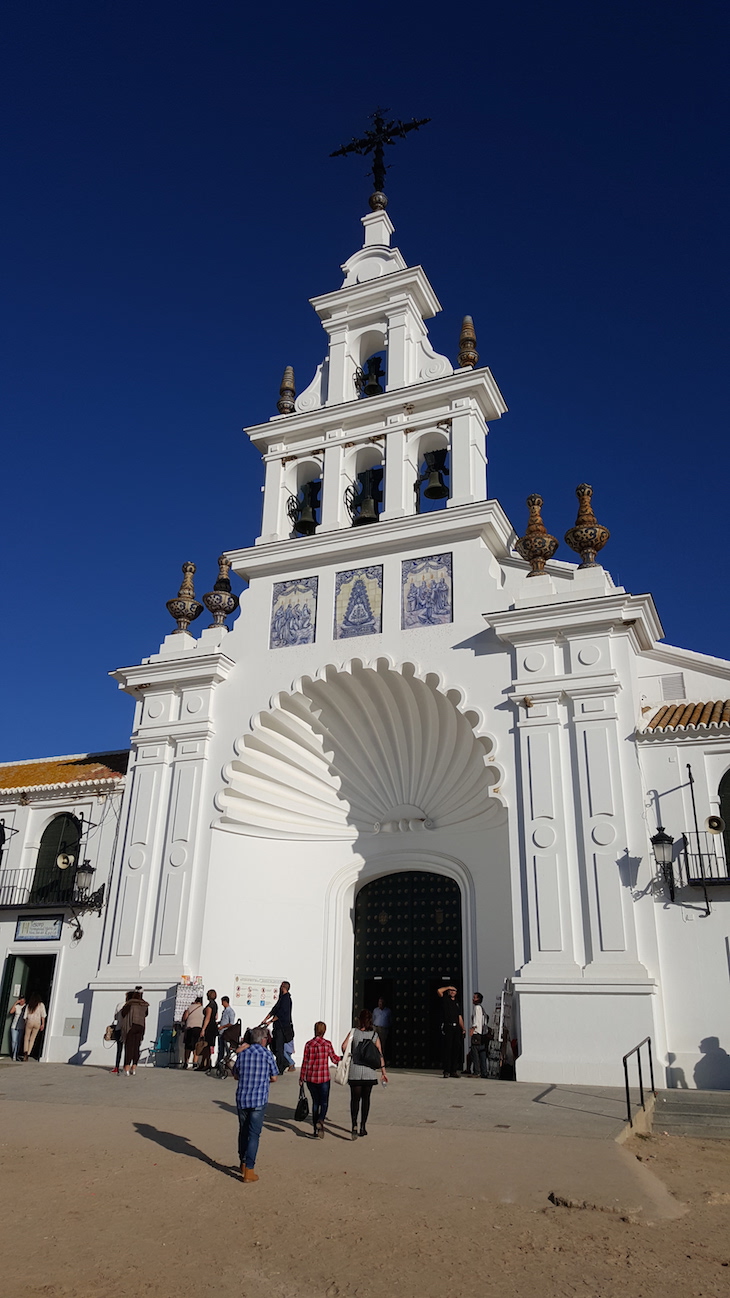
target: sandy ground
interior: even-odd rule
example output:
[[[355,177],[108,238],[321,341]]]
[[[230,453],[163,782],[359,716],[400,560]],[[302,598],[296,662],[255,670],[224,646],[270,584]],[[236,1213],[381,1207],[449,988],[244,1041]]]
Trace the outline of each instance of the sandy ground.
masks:
[[[300,1298],[375,1298],[395,1291],[404,1298],[452,1298],[471,1293],[513,1298],[579,1294],[597,1298],[726,1298],[730,1292],[730,1143],[666,1137],[633,1138],[620,1149],[611,1141],[517,1134],[511,1131],[441,1128],[437,1117],[420,1126],[377,1125],[386,1098],[375,1096],[368,1139],[350,1142],[344,1094],[335,1088],[330,1132],[324,1141],[310,1140],[307,1128],[293,1122],[294,1078],[282,1079],[272,1101],[260,1148],[257,1185],[243,1186],[237,1173],[233,1086],[180,1076],[191,1087],[174,1104],[144,1075],[112,1084],[130,1088],[120,1104],[86,1103],[82,1069],[66,1070],[77,1090],[54,1104],[41,1067],[28,1091],[17,1077],[4,1086],[0,1197],[3,1291],[6,1298],[177,1298],[182,1293]],[[576,1206],[555,1205],[547,1198],[551,1190]],[[459,1106],[442,1090],[444,1112]]]

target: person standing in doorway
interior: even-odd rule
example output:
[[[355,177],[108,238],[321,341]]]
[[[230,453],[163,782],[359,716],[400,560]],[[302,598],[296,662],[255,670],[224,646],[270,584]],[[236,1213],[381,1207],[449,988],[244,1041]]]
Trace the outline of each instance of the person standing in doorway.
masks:
[[[330,1041],[325,1038],[326,1024],[322,1021],[317,1021],[314,1026],[315,1036],[305,1044],[300,1072],[300,1081],[307,1084],[312,1100],[313,1134],[315,1138],[323,1138],[325,1134],[324,1124],[329,1102],[330,1085],[329,1062],[340,1063],[340,1057],[336,1055]]]
[[[442,1064],[444,1077],[459,1077],[463,1064],[463,1043],[465,1032],[461,1008],[457,999],[457,988],[451,984],[438,989],[437,993],[442,1003],[442,1015],[443,1051]]]
[[[488,1075],[487,1056],[490,1035],[489,1024],[489,1017],[483,1009],[483,994],[475,992],[472,999],[472,1011],[470,1033],[470,1050],[473,1067],[474,1075],[486,1079]]]
[[[142,994],[141,990],[134,990],[129,996],[121,1011],[122,1021],[122,1031],[124,1043],[124,1076],[135,1075],[139,1061],[145,1024],[149,1007]]]
[[[37,1035],[45,1029],[47,1013],[46,1008],[38,994],[31,993],[27,999],[25,1010],[24,1050],[23,1058],[26,1062],[31,1055]]]
[[[249,1030],[250,1044],[244,1043],[240,1047],[234,1067],[234,1075],[237,1079],[236,1105],[239,1123],[238,1149],[241,1175],[245,1183],[257,1182],[259,1178],[254,1170],[265,1112],[269,1096],[270,1082],[276,1080],[278,1070],[272,1054],[266,1047],[267,1031],[263,1025]]]
[[[273,1037],[272,1048],[276,1059],[278,1071],[282,1075],[289,1066],[287,1062],[283,1045],[294,1040],[294,1033],[292,1017],[292,1001],[290,993],[290,983],[285,981],[280,984],[278,1000],[264,1020],[263,1026],[271,1022],[273,1026]]]
[[[373,1025],[377,1031],[384,1060],[387,1059],[386,1048],[390,1030],[391,1022],[391,1010],[386,1006],[384,998],[380,996],[376,1008],[372,1011]]]
[[[24,1021],[26,1005],[25,997],[19,996],[7,1013],[12,1016],[10,1027],[10,1044],[11,1060],[19,1062],[20,1044],[24,1034]]]
[[[212,989],[207,992],[207,1005],[205,1006],[203,1023],[199,1039],[204,1043],[198,1067],[200,1071],[209,1071],[211,1067],[211,1055],[218,1038],[218,1006],[216,998],[216,990]]]
[[[351,1139],[368,1136],[367,1126],[372,1090],[380,1078],[386,1085],[388,1080],[381,1048],[377,1033],[373,1027],[371,1010],[361,1009],[358,1020],[358,1026],[351,1031],[342,1046],[343,1055],[350,1040],[352,1050],[348,1076],[348,1085],[350,1089],[351,1131]],[[380,1069],[358,1061],[362,1051],[361,1047],[366,1042],[372,1043],[376,1055],[380,1060]],[[360,1127],[358,1132],[358,1111],[360,1115]]]

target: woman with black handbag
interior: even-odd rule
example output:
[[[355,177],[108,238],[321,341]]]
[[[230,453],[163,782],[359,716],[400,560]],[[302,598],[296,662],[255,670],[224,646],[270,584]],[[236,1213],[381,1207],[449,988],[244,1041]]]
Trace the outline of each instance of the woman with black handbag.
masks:
[[[324,1124],[329,1102],[330,1082],[329,1065],[331,1061],[336,1064],[340,1062],[340,1057],[336,1055],[330,1041],[325,1038],[326,1024],[322,1021],[317,1021],[314,1026],[315,1036],[305,1044],[300,1073],[300,1097],[295,1116],[298,1121],[305,1121],[308,1115],[308,1105],[303,1089],[306,1082],[312,1099],[312,1108],[313,1134],[315,1138],[323,1138],[325,1133]]]
[[[384,1083],[388,1081],[379,1037],[373,1027],[371,1011],[362,1008],[358,1018],[358,1026],[351,1031],[342,1046],[343,1054],[351,1041],[351,1059],[348,1080],[350,1089],[351,1139],[367,1136],[367,1124],[372,1090],[380,1078]],[[360,1126],[358,1134],[358,1112],[360,1112]]]

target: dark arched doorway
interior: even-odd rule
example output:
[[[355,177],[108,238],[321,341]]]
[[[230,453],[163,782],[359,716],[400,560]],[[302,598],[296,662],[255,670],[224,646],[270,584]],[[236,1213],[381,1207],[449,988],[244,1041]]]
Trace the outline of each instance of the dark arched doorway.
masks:
[[[425,871],[403,871],[378,878],[363,886],[357,896],[355,915],[354,1013],[364,1006],[373,1009],[381,995],[393,1013],[387,1055],[393,1066],[412,1068],[438,1068],[441,1062],[440,1006],[436,993],[438,987],[450,981],[462,990],[462,941],[461,896],[458,884],[448,877]]]

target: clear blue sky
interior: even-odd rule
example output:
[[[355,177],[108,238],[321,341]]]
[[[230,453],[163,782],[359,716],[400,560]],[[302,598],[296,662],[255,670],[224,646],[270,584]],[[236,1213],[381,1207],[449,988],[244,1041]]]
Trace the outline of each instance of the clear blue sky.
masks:
[[[560,537],[575,519],[575,484],[592,482],[597,517],[613,531],[604,563],[629,590],[654,592],[668,641],[720,656],[730,654],[727,588],[727,167],[728,7],[724,0],[527,0],[465,5],[222,2],[14,0],[5,8],[1,61],[4,132],[3,498],[4,696],[0,760],[125,746],[133,708],[105,673],[149,655],[173,626],[164,604],[177,591],[183,559],[197,562],[197,593],[211,589],[220,550],[250,543],[259,530],[261,468],[240,429],[273,414],[282,367],[291,362],[303,389],[322,355],[324,335],[306,299],[340,285],[339,264],[358,247],[369,188],[363,158],[329,159],[329,153],[361,130],[378,103],[400,117],[431,116],[433,123],[392,150],[388,189],[397,242],[410,264],[423,264],[445,308],[430,330],[436,348],[455,356],[462,314],[474,315],[482,363],[490,365],[511,410],[490,433],[490,490],[521,529],[529,491],[543,492],[547,527]]]

